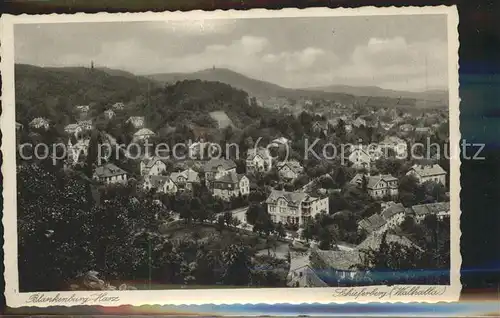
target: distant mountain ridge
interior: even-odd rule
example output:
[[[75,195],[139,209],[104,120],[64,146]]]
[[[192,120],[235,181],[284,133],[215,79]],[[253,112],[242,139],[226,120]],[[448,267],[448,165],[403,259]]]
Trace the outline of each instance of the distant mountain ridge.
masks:
[[[260,80],[254,79],[228,69],[222,68],[212,68],[190,73],[163,73],[147,75],[144,77],[163,83],[173,83],[177,81],[198,79],[208,81],[216,81],[228,84],[236,88],[246,91],[251,95],[260,98],[268,98],[273,97],[315,99],[320,98],[329,99],[348,103],[357,100],[363,102],[372,97],[395,99],[393,104],[397,104],[397,99],[416,99],[415,104],[424,105],[424,101],[432,101],[433,106],[440,104],[448,105],[448,92],[444,90],[431,90],[424,92],[412,92],[384,89],[375,86],[371,87],[359,87],[343,85],[336,85],[321,87],[298,89],[286,88],[276,84]]]
[[[382,88],[375,86],[360,86],[334,85],[329,86],[308,88],[311,90],[329,92],[345,93],[359,96],[382,97],[419,99],[433,101],[446,101],[448,98],[448,91],[443,89],[430,89],[422,92],[400,91]]]

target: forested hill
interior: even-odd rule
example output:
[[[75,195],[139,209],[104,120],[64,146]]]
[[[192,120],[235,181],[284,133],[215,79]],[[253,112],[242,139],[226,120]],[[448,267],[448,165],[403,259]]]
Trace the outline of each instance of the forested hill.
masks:
[[[46,68],[27,65],[16,65],[15,73],[16,89],[16,121],[26,124],[34,118],[39,116],[47,118],[53,123],[60,126],[75,122],[78,116],[76,105],[90,105],[90,118],[102,119],[102,112],[117,102],[123,102],[126,108],[113,120],[122,120],[129,116],[144,116],[148,127],[154,130],[182,124],[204,127],[218,127],[210,113],[216,111],[225,112],[237,127],[243,127],[267,116],[271,111],[257,106],[255,99],[250,98],[246,92],[223,83],[197,80],[180,81],[170,85],[160,84],[147,78],[105,70],[79,67],[63,68]]]
[[[203,127],[217,127],[217,124],[210,115],[211,112],[225,112],[236,126],[242,128],[270,115],[272,111],[258,106],[254,98],[251,98],[245,91],[239,90],[227,84],[216,82],[197,80],[184,80],[155,91],[155,94],[150,96],[150,102],[145,104],[142,112],[147,115],[146,121],[150,122],[152,127],[162,127],[182,123],[187,125],[192,124]]]
[[[26,123],[38,116],[49,118],[53,120],[59,119],[69,122],[73,121],[74,105],[91,105],[93,109],[99,111],[117,102],[131,103],[139,96],[147,93],[148,89],[153,89],[160,84],[143,77],[111,75],[106,71],[81,67],[47,68],[21,64],[16,64],[15,69],[16,109],[16,118],[18,122]]]

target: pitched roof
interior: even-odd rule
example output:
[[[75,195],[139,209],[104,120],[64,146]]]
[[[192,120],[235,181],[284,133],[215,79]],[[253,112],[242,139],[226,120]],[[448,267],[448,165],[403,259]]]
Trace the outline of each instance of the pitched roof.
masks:
[[[383,217],[378,214],[373,214],[373,215],[360,221],[359,226],[366,230],[366,231],[371,232],[375,231],[379,229],[384,225],[386,224],[386,222]]]
[[[95,169],[95,173],[98,177],[102,178],[104,177],[108,177],[126,174],[126,172],[122,169],[111,163],[107,163],[107,164],[100,166]]]
[[[315,249],[313,252],[328,266],[332,268],[337,270],[352,271],[356,271],[355,266],[359,264],[362,260],[360,256],[360,252],[357,250],[337,250],[339,251],[332,250],[323,250]]]
[[[290,256],[290,271],[294,271],[310,264],[309,255],[308,253],[292,253]]]
[[[148,179],[153,187],[156,188],[162,187],[170,178],[171,177],[165,176],[159,176],[151,175],[153,176],[148,176],[147,180]]]
[[[309,198],[311,198],[308,194],[304,192],[291,192],[276,190],[273,189],[270,194],[268,198],[266,199],[266,203],[274,203],[277,199],[282,198],[283,198],[290,203],[288,204],[297,205],[301,202]]]
[[[404,213],[405,212],[405,208],[404,207],[401,203],[397,203],[389,206],[381,213],[383,217],[385,220],[389,220],[391,218],[395,215],[400,213]]]
[[[442,212],[446,212],[450,211],[450,203],[448,202],[437,202],[439,203],[434,203],[418,205],[412,206],[411,209],[417,216],[421,216],[429,214],[438,214]]]
[[[231,173],[224,174],[218,178],[214,180],[214,182],[223,183],[237,184],[244,176],[243,174],[236,174],[235,172],[231,172]]]
[[[295,160],[288,160],[290,161],[285,161],[277,163],[277,167],[278,171],[282,169],[282,168],[286,166],[291,170],[297,174],[300,174],[303,170],[303,168],[299,162]]]
[[[160,157],[154,156],[152,157],[148,157],[144,158],[142,162],[145,164],[146,168],[150,168],[158,161],[159,161],[163,162]]]
[[[397,180],[397,178],[396,178],[391,175],[377,175],[375,176],[366,176],[367,180],[367,187],[368,189],[372,189],[382,180],[386,182],[398,181]],[[355,176],[351,181],[351,183],[361,185],[363,176],[364,175],[359,173],[355,175]]]
[[[235,168],[236,168],[236,166],[235,162],[231,160],[221,159],[212,159],[205,163],[203,167],[203,171],[206,172],[212,172],[216,171],[219,166],[223,168],[225,170],[229,170]]]
[[[374,233],[369,234],[367,238],[355,248],[358,250],[378,250],[382,242],[383,233],[372,232]],[[387,234],[386,239],[387,243],[397,243],[404,246],[409,247],[415,247],[421,249],[406,237],[392,234]]]
[[[437,164],[429,165],[420,165],[414,164],[411,169],[415,171],[419,176],[424,177],[447,174],[445,170]]]
[[[139,129],[134,135],[135,136],[154,135],[155,134],[154,132],[147,128],[141,128],[143,129]]]
[[[252,160],[258,155],[262,157],[264,159],[269,159],[270,157],[269,151],[268,149],[259,147],[260,148],[252,148],[248,150],[247,155],[247,160]]]
[[[179,182],[177,178],[181,177],[186,180],[182,182],[186,182],[190,183],[194,182],[198,182],[199,180],[198,173],[195,171],[191,169],[186,169],[186,170],[179,172],[174,172],[170,174],[170,178],[175,182]]]
[[[74,130],[80,127],[80,125],[75,123],[71,124],[68,124],[67,127],[66,125],[64,129],[67,130]]]

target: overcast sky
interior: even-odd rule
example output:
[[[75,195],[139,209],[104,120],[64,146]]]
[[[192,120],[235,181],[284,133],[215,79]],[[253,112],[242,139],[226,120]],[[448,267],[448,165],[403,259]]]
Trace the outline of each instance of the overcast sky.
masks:
[[[377,86],[390,89],[418,91],[428,89],[447,87],[447,28],[445,15],[426,15],[410,16],[399,16],[289,18],[158,22],[129,22],[46,24],[16,25],[15,30],[15,50],[16,62],[45,66],[89,66],[91,59],[98,66],[127,70],[138,75],[169,72],[191,72],[216,66],[228,68],[254,78],[293,88],[342,84],[360,86]]]

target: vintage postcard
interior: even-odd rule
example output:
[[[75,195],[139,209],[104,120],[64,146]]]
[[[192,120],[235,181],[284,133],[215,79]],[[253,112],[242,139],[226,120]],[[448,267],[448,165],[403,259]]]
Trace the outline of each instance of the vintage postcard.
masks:
[[[460,292],[460,218],[458,54],[458,17],[456,7],[434,7],[280,10],[52,15],[1,16],[2,138],[6,300],[9,307],[38,306],[181,304],[246,304],[376,302],[436,302],[457,300]]]

